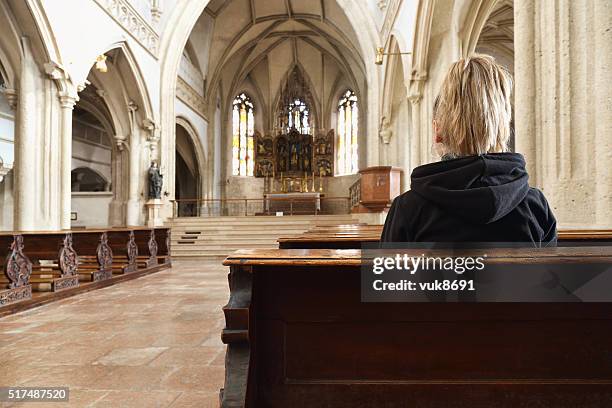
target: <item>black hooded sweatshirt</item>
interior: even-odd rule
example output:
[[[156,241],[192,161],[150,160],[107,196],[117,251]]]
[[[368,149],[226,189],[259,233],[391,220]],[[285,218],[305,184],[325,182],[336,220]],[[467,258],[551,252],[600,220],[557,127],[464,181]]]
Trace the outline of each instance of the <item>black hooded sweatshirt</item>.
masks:
[[[536,247],[556,244],[556,220],[542,192],[528,186],[528,177],[523,156],[517,153],[497,153],[475,156],[469,156],[428,164],[415,168],[411,176],[411,189],[394,200],[387,216],[381,238],[382,242],[518,242],[531,243]]]

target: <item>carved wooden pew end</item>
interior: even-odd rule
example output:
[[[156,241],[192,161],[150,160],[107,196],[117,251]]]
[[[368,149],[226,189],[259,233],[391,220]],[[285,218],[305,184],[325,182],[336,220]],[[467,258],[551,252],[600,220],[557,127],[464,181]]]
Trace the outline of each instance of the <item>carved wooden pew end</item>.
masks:
[[[29,281],[32,271],[32,264],[28,257],[23,252],[24,244],[22,235],[15,235],[11,244],[9,252],[6,258],[5,267],[5,275],[8,280],[6,290],[0,290],[0,307],[6,305],[33,298],[32,297],[32,286]]]
[[[0,307],[14,303],[24,300],[28,300],[32,298],[32,285],[28,284],[23,286],[12,288],[0,291]]]
[[[93,282],[103,281],[112,277],[112,269],[109,268],[103,269],[100,266],[96,256],[79,256],[79,260],[78,271],[79,279],[84,281]]]
[[[73,247],[72,233],[67,233],[63,240],[63,244],[59,253],[59,268],[61,272],[61,276],[52,281],[52,291],[56,292],[79,286],[78,263],[78,256]]]
[[[112,270],[113,274],[125,274],[135,272],[139,269],[138,264],[136,260],[131,261],[125,256],[117,256],[113,258],[113,263]]]

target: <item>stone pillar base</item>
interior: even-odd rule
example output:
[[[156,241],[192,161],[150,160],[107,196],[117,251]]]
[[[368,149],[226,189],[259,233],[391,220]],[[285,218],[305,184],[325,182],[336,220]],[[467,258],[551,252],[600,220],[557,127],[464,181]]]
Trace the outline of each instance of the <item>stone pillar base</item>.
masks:
[[[146,202],[147,212],[147,227],[156,227],[163,226],[163,220],[160,216],[160,209],[163,205],[162,199],[151,199]]]

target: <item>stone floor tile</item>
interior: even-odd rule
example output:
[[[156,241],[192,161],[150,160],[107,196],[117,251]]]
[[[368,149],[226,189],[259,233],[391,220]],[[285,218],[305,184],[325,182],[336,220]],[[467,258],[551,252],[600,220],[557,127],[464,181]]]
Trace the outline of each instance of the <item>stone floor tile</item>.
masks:
[[[95,365],[100,364],[110,366],[137,366],[144,365],[150,362],[168,349],[165,347],[149,347],[145,348],[115,348],[92,363]]]
[[[23,386],[69,386],[71,394],[70,407],[87,406],[190,407],[218,407],[218,390],[223,385],[225,347],[219,339],[224,322],[221,308],[228,299],[227,270],[218,262],[176,262],[171,269],[109,287],[79,295],[0,319],[0,356],[2,363],[2,385]],[[41,407],[58,405],[32,403],[13,405]]]

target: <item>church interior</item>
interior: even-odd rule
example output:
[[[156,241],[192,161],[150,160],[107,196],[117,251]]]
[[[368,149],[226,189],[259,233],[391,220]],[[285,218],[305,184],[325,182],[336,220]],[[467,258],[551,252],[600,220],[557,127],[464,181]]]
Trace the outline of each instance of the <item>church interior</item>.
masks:
[[[378,244],[392,200],[410,190],[413,169],[441,160],[435,152],[434,104],[451,63],[478,54],[490,55],[514,77],[509,151],[523,154],[531,186],[543,191],[557,220],[558,248],[509,252],[497,247],[489,255],[500,265],[568,265],[588,271],[590,265],[612,266],[612,3],[608,0],[55,0],[0,0],[0,253],[4,267],[0,279],[0,406],[149,407],[612,407],[612,304],[602,300],[579,303],[366,302],[359,294],[367,247]],[[13,390],[58,389],[56,397],[22,396]],[[599,287],[612,292],[611,280],[600,279]]]

